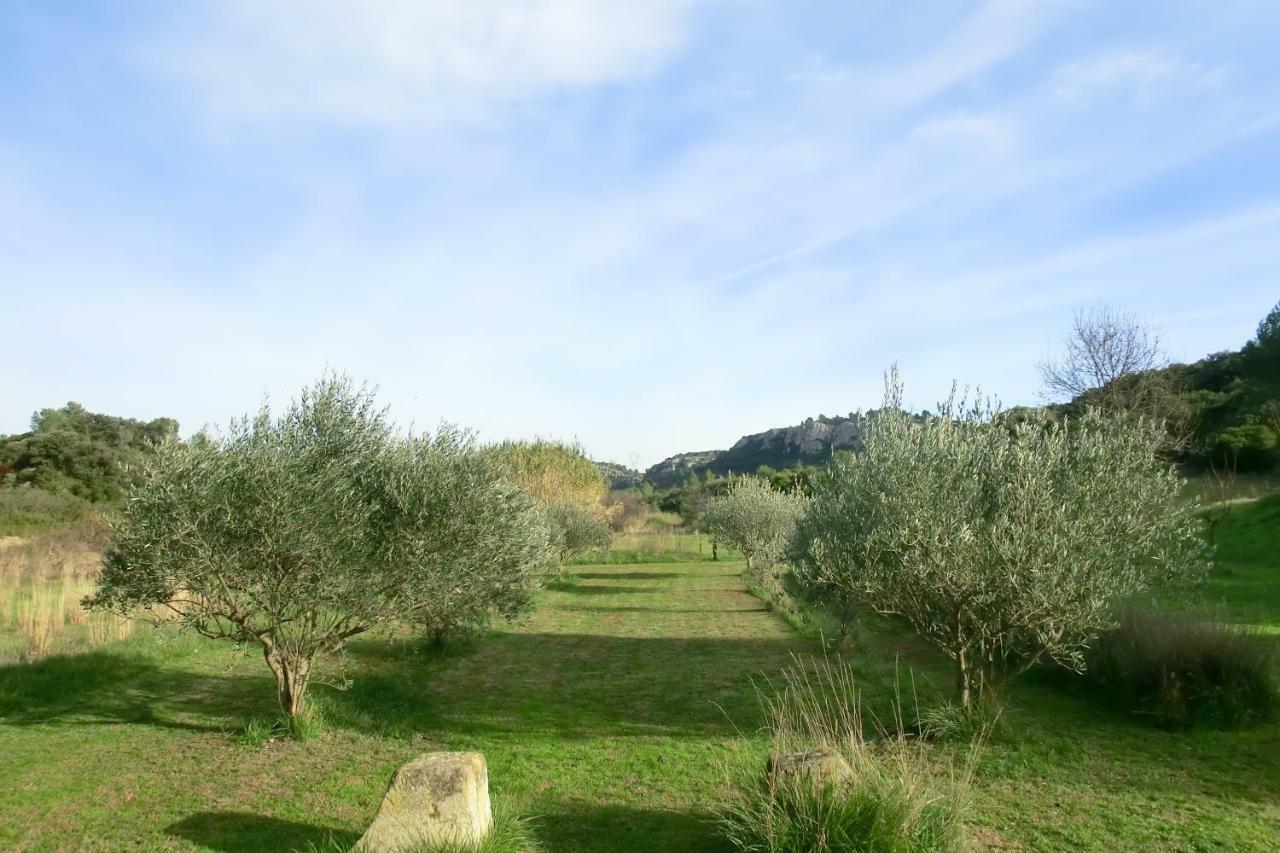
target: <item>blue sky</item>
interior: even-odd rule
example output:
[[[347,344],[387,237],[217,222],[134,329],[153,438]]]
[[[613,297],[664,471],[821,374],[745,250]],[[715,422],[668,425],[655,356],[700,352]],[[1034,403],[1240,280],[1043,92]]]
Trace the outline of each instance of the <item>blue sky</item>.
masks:
[[[642,466],[677,451],[727,446],[744,433],[877,404],[883,368],[898,361],[914,408],[942,399],[954,378],[1016,404],[1038,400],[1036,362],[1052,350],[1077,306],[1104,300],[1157,324],[1178,360],[1240,345],[1280,295],[1280,11],[1275,2],[825,2],[532,0],[75,2],[8,0],[0,11],[0,272],[5,317],[0,432],[22,431],[32,411],[74,399],[93,409],[140,417],[177,416],[187,432],[289,395],[330,367],[376,382],[398,421],[430,428],[443,419],[476,429],[482,437],[577,437],[594,456]]]

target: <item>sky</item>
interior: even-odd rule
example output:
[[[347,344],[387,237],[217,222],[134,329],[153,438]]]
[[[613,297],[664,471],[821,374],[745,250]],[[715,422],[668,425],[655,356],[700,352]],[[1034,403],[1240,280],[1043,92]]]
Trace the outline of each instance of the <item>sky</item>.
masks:
[[[911,408],[931,407],[958,380],[1013,405],[1041,400],[1036,363],[1054,351],[1077,308],[1104,301],[1159,327],[1177,361],[1242,345],[1280,293],[1280,5],[1273,2],[1129,2],[645,0],[227,0],[64,2],[2,0],[0,25],[0,433],[24,431],[33,411],[74,400],[96,411],[142,418],[176,416],[186,434],[288,397],[330,368],[376,384],[397,422],[422,431],[446,420],[475,430],[481,440],[544,437],[578,440],[593,457],[643,467],[675,452],[728,447],[742,434],[878,405],[886,366],[899,363]]]

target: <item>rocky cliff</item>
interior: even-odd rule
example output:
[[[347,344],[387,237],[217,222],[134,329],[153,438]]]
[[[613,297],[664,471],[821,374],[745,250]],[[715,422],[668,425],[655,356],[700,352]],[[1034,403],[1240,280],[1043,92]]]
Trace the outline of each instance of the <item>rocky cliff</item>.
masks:
[[[679,485],[690,473],[702,474],[709,470],[718,475],[755,472],[762,464],[775,468],[786,468],[804,464],[820,464],[829,459],[833,450],[861,448],[862,420],[859,416],[823,417],[811,418],[798,425],[773,429],[742,437],[728,450],[678,454],[654,465],[645,472],[645,478],[659,488],[668,488]]]

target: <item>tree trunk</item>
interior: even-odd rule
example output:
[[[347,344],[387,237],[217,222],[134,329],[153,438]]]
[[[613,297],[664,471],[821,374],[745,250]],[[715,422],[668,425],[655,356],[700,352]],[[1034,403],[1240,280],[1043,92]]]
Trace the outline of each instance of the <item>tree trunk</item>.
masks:
[[[282,711],[293,720],[304,710],[306,693],[311,663],[310,659],[283,652],[277,648],[264,646],[264,654],[267,664],[276,678],[277,696]]]
[[[955,657],[956,665],[956,702],[966,711],[971,711],[973,700],[973,673],[968,659],[966,650],[960,649]]]

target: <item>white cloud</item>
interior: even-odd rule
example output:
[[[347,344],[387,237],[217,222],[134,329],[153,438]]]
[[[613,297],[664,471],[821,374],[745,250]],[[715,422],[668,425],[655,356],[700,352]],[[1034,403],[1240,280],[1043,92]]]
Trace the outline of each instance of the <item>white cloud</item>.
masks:
[[[168,73],[190,80],[223,116],[266,120],[319,119],[345,124],[487,117],[492,102],[634,78],[651,72],[681,45],[692,0],[522,0],[513,3],[502,0],[217,0],[161,50],[148,50],[147,57]]]
[[[1108,52],[1068,64],[1056,70],[1045,85],[1055,96],[1073,101],[1088,101],[1107,96],[1148,99],[1161,94],[1186,96],[1212,84],[1223,77],[1222,69],[1209,68],[1185,61],[1167,49],[1146,49],[1133,48]]]
[[[877,70],[863,83],[870,93],[899,104],[924,101],[972,78],[1020,52],[1046,32],[1068,8],[1079,5],[1079,0],[1038,0],[1032,3],[1021,0],[986,0],[962,21],[928,52],[897,68]]]

